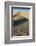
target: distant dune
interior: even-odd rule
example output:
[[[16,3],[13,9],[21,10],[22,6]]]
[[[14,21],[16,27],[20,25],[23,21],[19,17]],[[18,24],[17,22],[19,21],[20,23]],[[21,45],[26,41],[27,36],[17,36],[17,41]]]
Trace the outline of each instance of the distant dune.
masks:
[[[20,12],[16,13],[16,14],[13,18],[13,20],[16,20],[24,18],[29,19],[29,12]]]

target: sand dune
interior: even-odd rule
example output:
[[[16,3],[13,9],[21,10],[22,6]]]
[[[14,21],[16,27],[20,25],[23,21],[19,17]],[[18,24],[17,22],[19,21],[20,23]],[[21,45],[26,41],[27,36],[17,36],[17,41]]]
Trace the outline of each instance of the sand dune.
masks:
[[[29,19],[29,12],[19,12],[17,13],[16,14],[14,18],[13,16],[13,20],[16,20],[24,18]]]
[[[14,27],[14,35],[17,36],[23,36],[27,35],[25,36],[29,35],[29,13],[27,12],[18,12],[18,14],[17,12],[15,16],[13,16],[13,21],[15,26]],[[25,19],[24,20],[24,18],[25,18]]]

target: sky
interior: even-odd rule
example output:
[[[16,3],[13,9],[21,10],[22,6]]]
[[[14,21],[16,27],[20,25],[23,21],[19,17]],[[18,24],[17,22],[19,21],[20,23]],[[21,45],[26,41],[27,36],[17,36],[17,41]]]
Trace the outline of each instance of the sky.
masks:
[[[18,12],[31,12],[31,9],[15,9],[14,7],[13,11],[13,15],[14,15]]]

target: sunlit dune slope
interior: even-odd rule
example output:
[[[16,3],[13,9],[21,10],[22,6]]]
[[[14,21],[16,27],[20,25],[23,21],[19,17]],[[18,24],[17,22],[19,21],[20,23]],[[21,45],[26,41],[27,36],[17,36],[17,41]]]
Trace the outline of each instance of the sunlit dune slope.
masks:
[[[13,18],[13,20],[16,20],[24,18],[29,19],[29,12],[20,12],[16,13],[16,14]]]

